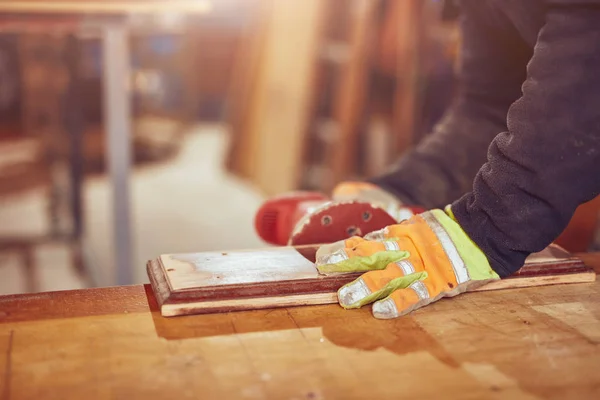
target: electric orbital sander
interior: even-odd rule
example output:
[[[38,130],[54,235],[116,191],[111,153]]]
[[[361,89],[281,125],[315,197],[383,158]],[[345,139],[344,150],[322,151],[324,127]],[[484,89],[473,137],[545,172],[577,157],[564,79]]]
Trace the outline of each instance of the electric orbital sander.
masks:
[[[399,222],[425,210],[419,207],[406,206],[396,207],[390,213],[390,208],[379,202],[367,201],[363,198],[355,199],[335,200],[319,192],[305,191],[297,191],[273,197],[265,202],[259,209],[255,217],[255,228],[260,238],[269,244],[281,246],[293,246],[330,243],[356,236],[363,236],[371,232]]]

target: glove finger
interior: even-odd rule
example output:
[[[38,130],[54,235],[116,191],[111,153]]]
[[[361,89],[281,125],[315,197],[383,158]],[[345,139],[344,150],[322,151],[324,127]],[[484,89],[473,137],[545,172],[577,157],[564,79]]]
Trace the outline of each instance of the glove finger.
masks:
[[[367,241],[362,237],[358,236],[354,236],[350,238],[349,238],[344,241],[344,248],[352,248],[357,246],[361,243]]]
[[[322,245],[317,249],[316,256],[317,264],[328,264],[337,262],[341,260],[349,258],[348,249],[353,249],[358,247],[362,243],[367,241],[360,237],[355,236],[348,239],[341,240],[331,243]]]
[[[389,239],[390,239],[389,231],[389,227],[386,227],[381,229],[370,232],[365,235],[364,234],[364,239],[371,241],[385,241]]]
[[[338,241],[328,244],[321,245],[316,252],[317,263],[322,265],[327,264],[334,263],[340,260],[355,257],[366,257],[382,251],[395,251],[412,247],[411,242],[406,243],[408,238],[390,239],[381,239],[367,240],[364,238],[355,236],[348,239]]]
[[[380,319],[392,319],[409,313],[414,310],[429,304],[432,300],[425,286],[422,281],[415,281],[406,288],[394,291],[388,296],[372,304],[372,312],[374,317]]]
[[[372,240],[364,240],[351,242],[355,246],[344,248],[349,258],[354,257],[365,257],[370,256],[378,252],[389,251],[398,251],[402,250],[409,251],[416,249],[413,242],[407,236],[387,237],[376,237]]]
[[[397,263],[391,263],[383,270],[376,270],[367,272],[354,281],[342,287],[338,292],[339,303],[344,307],[351,307],[356,304],[363,301],[363,299],[385,287],[393,279],[405,276],[404,271],[398,267]]]
[[[376,270],[384,269],[388,264],[393,263],[408,257],[411,251],[416,250],[414,245],[409,238],[403,237],[395,240],[387,240],[382,242],[365,240],[361,238],[354,238],[351,240],[339,241],[334,243],[321,246],[316,253],[316,266],[320,273],[327,274],[345,272],[354,272]],[[354,247],[348,247],[348,244],[354,244]]]
[[[365,305],[384,298],[388,296],[396,290],[406,288],[414,282],[427,278],[427,272],[423,271],[414,273],[404,276],[399,268],[395,264],[391,264],[382,271],[372,271],[343,286],[338,291],[338,300],[341,306],[346,309],[359,308]],[[394,267],[397,272],[393,271]]]
[[[347,253],[335,253],[324,258],[318,259],[315,265],[320,274],[326,275],[338,273],[361,272],[365,272],[375,270],[381,270],[391,263],[399,262],[409,257],[409,253],[405,251],[380,251],[370,256],[362,257],[356,257],[348,258]]]

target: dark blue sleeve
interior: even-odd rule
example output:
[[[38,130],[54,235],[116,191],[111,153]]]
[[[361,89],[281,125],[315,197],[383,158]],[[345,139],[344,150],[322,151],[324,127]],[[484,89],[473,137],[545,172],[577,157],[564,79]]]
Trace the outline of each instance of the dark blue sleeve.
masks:
[[[509,107],[506,129],[491,142],[486,162],[475,177],[472,190],[452,204],[454,214],[463,228],[488,257],[494,269],[503,277],[511,274],[521,267],[526,257],[533,252],[540,251],[558,237],[567,225],[577,206],[597,196],[600,192],[600,9],[595,2],[556,1],[548,3],[545,22],[539,33],[532,57],[527,67],[527,77],[522,88],[522,96]]]
[[[526,77],[526,65],[532,54],[532,47],[524,41],[509,19],[490,2],[478,0],[461,1],[459,19],[461,42],[457,71],[459,90],[453,103],[433,132],[416,147],[403,156],[389,172],[369,180],[398,196],[404,202],[430,208],[445,206],[471,190],[474,177],[486,160],[487,150],[494,137],[507,129],[506,116],[509,107],[521,94],[521,85]]]

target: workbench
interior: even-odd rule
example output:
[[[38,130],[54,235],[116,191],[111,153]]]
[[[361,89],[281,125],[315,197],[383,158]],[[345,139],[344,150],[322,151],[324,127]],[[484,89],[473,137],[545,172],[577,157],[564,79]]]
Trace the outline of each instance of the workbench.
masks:
[[[127,286],[0,297],[0,399],[7,399],[242,399],[467,399],[504,398],[538,399],[600,399],[600,280],[593,283],[561,285],[464,294],[452,299],[443,299],[397,320],[375,320],[367,307],[357,310],[344,310],[337,305],[299,307],[167,318],[161,317],[150,285]],[[594,256],[596,267],[600,264],[600,256]]]

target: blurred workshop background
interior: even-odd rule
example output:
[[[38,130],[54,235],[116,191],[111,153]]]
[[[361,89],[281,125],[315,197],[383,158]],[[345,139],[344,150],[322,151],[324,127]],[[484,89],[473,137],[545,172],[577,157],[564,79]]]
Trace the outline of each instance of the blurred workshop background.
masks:
[[[448,105],[455,87],[453,72],[459,39],[456,28],[456,11],[451,1],[417,0],[229,0],[109,1],[95,10],[20,9],[9,1],[0,3],[0,294],[18,293],[147,282],[145,263],[163,253],[216,251],[264,246],[254,231],[253,218],[262,201],[275,194],[297,189],[329,191],[336,182],[378,174],[424,137]],[[116,12],[106,5],[129,3],[130,12]]]

